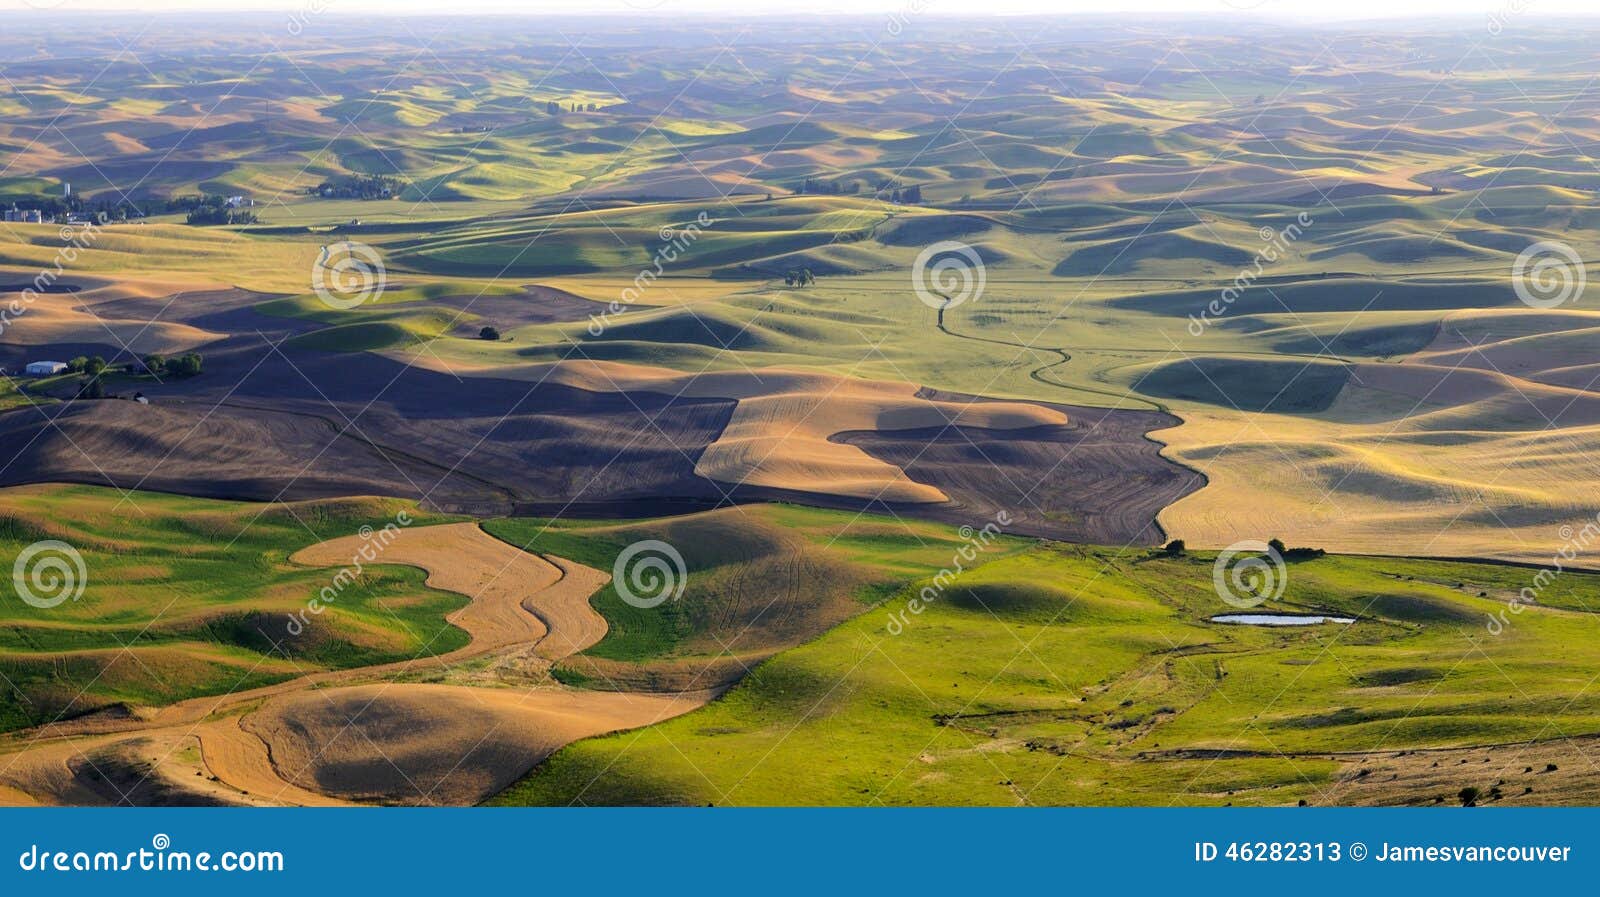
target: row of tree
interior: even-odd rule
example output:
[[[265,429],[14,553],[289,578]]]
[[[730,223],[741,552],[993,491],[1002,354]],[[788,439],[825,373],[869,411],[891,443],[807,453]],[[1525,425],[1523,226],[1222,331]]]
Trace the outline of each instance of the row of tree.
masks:
[[[570,103],[568,108],[564,109],[559,102],[552,100],[547,102],[546,107],[546,112],[551,115],[559,115],[565,112],[598,111],[599,107],[598,104],[592,103],[586,104],[575,102]]]
[[[149,355],[139,361],[123,366],[123,370],[135,374],[150,374],[159,377],[187,378],[198,375],[202,368],[202,356],[192,352],[171,359],[158,354]],[[106,397],[103,375],[113,369],[102,356],[77,356],[68,362],[68,371],[87,376],[78,389],[77,398],[100,399]]]
[[[794,193],[802,195],[858,195],[862,189],[861,182],[854,180],[826,180],[808,177],[794,188]],[[901,187],[891,182],[885,181],[876,185],[873,191],[875,195],[897,204],[921,204],[923,198],[920,185]]]
[[[406,185],[401,179],[382,175],[349,175],[326,180],[307,190],[309,194],[326,198],[353,199],[386,199],[399,196]]]
[[[1307,560],[1323,557],[1326,553],[1325,549],[1301,547],[1290,548],[1281,539],[1273,538],[1268,543],[1269,549],[1285,560]],[[1171,541],[1164,546],[1163,551],[1167,556],[1176,557],[1183,556],[1186,552],[1185,540],[1177,539]]]
[[[234,207],[225,196],[207,194],[202,202],[190,210],[186,218],[187,223],[192,226],[206,226],[252,224],[257,223],[258,219],[251,209]]]
[[[147,355],[142,361],[145,372],[158,377],[187,378],[201,374],[203,359],[199,353],[190,352],[179,356],[168,358],[158,354]]]

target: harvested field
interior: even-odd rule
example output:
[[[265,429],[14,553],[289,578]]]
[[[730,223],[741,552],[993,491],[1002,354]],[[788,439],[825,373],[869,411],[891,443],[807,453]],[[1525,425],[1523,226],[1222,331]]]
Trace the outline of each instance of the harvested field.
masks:
[[[653,724],[703,705],[703,696],[584,692],[561,689],[476,689],[444,685],[399,684],[363,686],[297,694],[271,704],[245,718],[242,726],[271,746],[274,770],[301,788],[353,801],[432,805],[471,805],[495,794],[565,744],[586,737]]]
[[[0,484],[60,481],[147,488],[215,497],[294,499],[353,494],[378,494],[424,499],[433,507],[484,515],[536,509],[695,508],[732,501],[800,500],[828,507],[886,507],[939,520],[966,520],[973,510],[999,508],[978,493],[1003,494],[1028,532],[1061,537],[1127,539],[1150,526],[1161,499],[1182,494],[1181,471],[1158,457],[1142,430],[1167,423],[1160,414],[978,399],[896,383],[784,370],[708,372],[695,378],[667,370],[600,362],[569,362],[525,372],[534,380],[452,372],[366,353],[333,353],[275,346],[252,334],[208,346],[208,377],[143,386],[151,405],[109,401],[78,403],[0,418],[15,447],[0,467]],[[1119,504],[1111,492],[1091,498],[1104,476],[1083,473],[1120,455],[1128,485],[1117,522],[1100,521],[1094,508]],[[223,295],[203,318],[212,324],[260,315],[242,303],[241,292]],[[1096,462],[1057,475],[1073,454]],[[929,440],[950,445],[918,453]]]
[[[836,540],[849,530],[850,514],[768,505],[741,506],[636,523],[564,522],[552,528],[537,520],[499,520],[485,523],[486,530],[514,545],[542,553],[584,551],[588,563],[608,568],[624,546],[650,539],[681,547],[686,576],[684,593],[665,608],[641,609],[622,601],[614,585],[600,590],[592,601],[612,627],[603,641],[559,663],[558,674],[577,678],[589,687],[617,690],[669,691],[726,687],[774,654],[816,637],[863,610],[862,595],[899,578],[873,568]],[[932,547],[948,536],[944,527],[920,523],[908,531]],[[917,555],[941,552],[922,548]]]
[[[396,663],[304,676],[280,684],[135,712],[103,713],[11,735],[0,747],[0,787],[45,803],[84,804],[340,803],[347,802],[470,804],[487,798],[570,740],[658,722],[702,705],[715,694],[710,689],[675,695],[577,691],[558,685],[545,675],[542,685],[490,688],[388,681],[400,676],[448,675],[465,662],[484,657],[515,659],[520,681],[604,637],[607,623],[587,602],[608,577],[580,564],[530,555],[463,523],[402,529],[383,548],[377,560],[426,568],[430,586],[464,593],[474,600],[449,618],[473,636],[469,645],[452,652]],[[371,540],[358,535],[321,542],[294,555],[297,562],[315,566],[348,564]]]
[[[1573,378],[1573,385],[1555,385],[1577,357],[1571,332],[1590,334],[1586,313],[1469,312],[1453,315],[1428,346],[1398,363],[1358,364],[1330,407],[1316,415],[1268,415],[1217,409],[1185,410],[1183,424],[1157,433],[1171,457],[1206,473],[1211,485],[1160,510],[1161,525],[1194,545],[1219,546],[1269,533],[1292,542],[1345,552],[1488,558],[1547,563],[1560,544],[1562,529],[1594,516],[1575,484],[1594,483],[1600,439],[1600,395],[1590,377]]]
[[[1061,413],[1066,423],[1008,431],[962,425],[917,429],[844,433],[836,437],[904,470],[915,480],[926,482],[951,496],[951,502],[936,511],[942,519],[975,525],[1005,511],[1016,523],[1008,531],[1068,540],[1107,544],[1153,544],[1165,536],[1155,517],[1161,509],[1206,484],[1203,475],[1162,458],[1161,445],[1144,434],[1173,424],[1175,419],[1159,413],[1070,406],[1046,406]]]
[[[474,336],[479,326],[489,324],[502,330],[529,325],[577,321],[582,321],[605,310],[605,303],[593,301],[565,290],[534,284],[523,286],[521,295],[503,295],[495,294],[447,296],[430,301],[434,304],[468,314],[479,320],[461,324],[460,329]]]
[[[727,398],[737,403],[722,432],[700,453],[694,473],[715,482],[737,501],[786,500],[837,508],[889,508],[898,513],[960,523],[990,517],[1004,505],[1018,524],[1017,531],[1044,536],[1111,542],[1154,541],[1162,534],[1153,521],[1160,508],[1203,485],[1203,478],[1164,458],[1146,432],[1173,425],[1175,417],[1159,413],[1043,403],[994,400],[885,382],[782,370],[706,373],[692,377],[669,371],[586,361],[562,363],[537,370],[540,383],[559,382],[588,390]]]
[[[474,601],[450,617],[450,621],[468,632],[472,642],[456,654],[439,658],[447,662],[513,645],[532,644],[540,656],[555,661],[589,647],[605,635],[606,621],[587,603],[590,595],[605,584],[607,577],[597,571],[569,561],[543,558],[520,550],[483,532],[474,522],[401,530],[381,552],[381,562],[413,565],[428,570],[428,586],[475,597]],[[291,560],[310,566],[333,566],[348,563],[371,540],[355,535],[320,543],[296,553]]]
[[[74,402],[0,415],[0,441],[6,446],[0,464],[0,485],[65,482],[171,492],[205,497],[265,500],[290,500],[370,494],[436,494],[441,502],[503,500],[503,493],[463,476],[444,477],[445,469],[412,456],[381,449],[316,417],[251,408],[214,407],[198,402],[153,402],[147,405],[129,401],[105,400]]]

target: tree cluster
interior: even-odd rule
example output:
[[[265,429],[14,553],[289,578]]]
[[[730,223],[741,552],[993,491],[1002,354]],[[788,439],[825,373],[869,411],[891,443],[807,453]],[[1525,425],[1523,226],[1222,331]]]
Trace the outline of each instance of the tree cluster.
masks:
[[[400,179],[381,175],[352,175],[327,180],[309,189],[309,193],[327,198],[352,199],[385,199],[398,196],[404,188],[404,183]]]
[[[170,359],[158,354],[147,355],[142,361],[144,371],[157,377],[187,378],[198,375],[202,369],[202,358],[200,354],[191,352]]]
[[[229,207],[226,197],[208,194],[194,207],[189,212],[186,219],[188,224],[194,226],[204,226],[250,224],[256,223],[258,219],[254,212],[248,209]]]
[[[793,189],[796,194],[827,195],[855,195],[861,192],[861,183],[855,180],[834,180],[830,181],[807,177]],[[897,204],[920,204],[923,200],[920,184],[902,188],[895,181],[883,181],[876,185],[873,190],[875,196]]]
[[[1325,549],[1303,547],[1289,548],[1282,540],[1275,538],[1268,542],[1270,548],[1286,561],[1307,560],[1323,557],[1326,553]]]

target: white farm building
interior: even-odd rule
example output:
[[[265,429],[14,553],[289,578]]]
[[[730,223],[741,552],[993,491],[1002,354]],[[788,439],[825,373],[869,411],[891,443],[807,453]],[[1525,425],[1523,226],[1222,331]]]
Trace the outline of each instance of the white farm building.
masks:
[[[61,373],[67,370],[68,364],[57,361],[38,361],[27,364],[25,368],[25,373],[30,376],[49,376]]]

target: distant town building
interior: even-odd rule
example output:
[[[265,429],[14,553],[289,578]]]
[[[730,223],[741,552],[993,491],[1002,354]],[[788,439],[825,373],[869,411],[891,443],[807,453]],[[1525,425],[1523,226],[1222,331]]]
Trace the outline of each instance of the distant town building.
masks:
[[[4,210],[3,215],[4,222],[27,223],[44,223],[43,212],[37,209],[19,209],[14,205],[9,209]]]
[[[29,363],[25,366],[25,373],[30,376],[51,376],[65,372],[69,366],[65,363],[57,361],[38,361]]]

